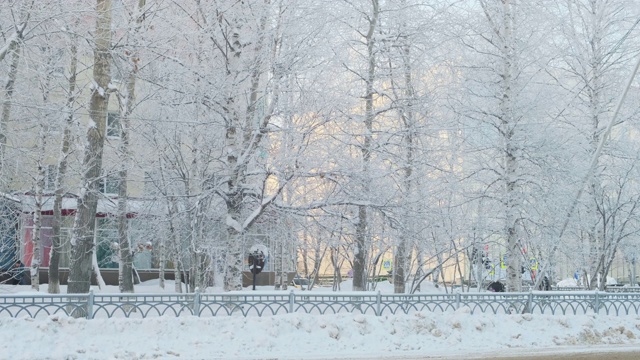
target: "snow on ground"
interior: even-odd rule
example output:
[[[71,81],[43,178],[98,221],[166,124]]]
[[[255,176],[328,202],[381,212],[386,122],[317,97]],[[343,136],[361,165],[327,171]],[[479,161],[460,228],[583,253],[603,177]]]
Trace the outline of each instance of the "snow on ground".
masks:
[[[167,317],[143,319],[75,319],[60,315],[52,315],[45,319],[11,318],[0,316],[0,359],[275,359],[415,359],[429,357],[468,358],[480,355],[516,355],[542,352],[551,353],[583,352],[592,347],[598,351],[617,349],[640,351],[640,316],[572,315],[514,315],[470,314],[468,309],[463,308],[454,313],[442,314],[423,312],[407,315],[389,315],[380,317],[356,314],[317,315],[295,314],[248,318],[240,317]],[[138,293],[172,292],[173,284],[169,282],[164,290],[157,287],[157,281],[135,287]],[[14,286],[0,285],[0,295],[34,293],[28,286]],[[94,290],[94,292],[117,293],[117,286]],[[274,293],[270,287],[261,287],[255,293]],[[393,291],[389,285],[381,284],[379,290],[384,293]],[[207,292],[218,292],[220,289],[207,289]],[[351,286],[343,286],[343,290],[349,290]],[[424,291],[442,291],[432,288]],[[46,285],[40,289],[46,292]],[[319,292],[327,289],[313,289]]]

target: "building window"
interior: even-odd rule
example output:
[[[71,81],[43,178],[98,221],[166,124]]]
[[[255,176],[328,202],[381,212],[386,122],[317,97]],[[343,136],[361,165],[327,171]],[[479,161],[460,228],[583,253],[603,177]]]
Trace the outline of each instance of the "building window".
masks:
[[[108,112],[107,119],[107,126],[106,130],[107,134],[107,137],[114,138],[119,138],[121,133],[120,120],[120,114],[116,112]]]
[[[118,268],[119,264],[119,248],[118,223],[115,218],[98,218],[96,221],[96,255],[99,268]]]
[[[102,194],[109,195],[117,195],[119,191],[119,180],[116,176],[109,174],[103,176],[100,180],[99,185],[99,190]]]

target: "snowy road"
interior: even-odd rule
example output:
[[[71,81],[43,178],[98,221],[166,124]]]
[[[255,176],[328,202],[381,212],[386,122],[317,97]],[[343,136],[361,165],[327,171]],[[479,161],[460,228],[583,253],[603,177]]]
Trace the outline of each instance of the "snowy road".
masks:
[[[574,360],[599,360],[603,359],[612,360],[635,360],[640,359],[640,352],[636,351],[632,352],[621,352],[599,353],[588,353],[566,354],[544,355],[536,355],[520,357],[493,357],[493,359],[500,360],[545,360],[549,359]]]
[[[636,346],[613,345],[611,346],[600,346],[586,347],[578,349],[572,348],[567,348],[563,350],[554,349],[531,351],[533,350],[514,349],[513,354],[506,354],[507,351],[501,354],[490,353],[470,354],[454,354],[446,356],[408,357],[385,357],[385,359],[402,360],[451,360],[455,359],[476,360],[486,359],[503,360],[599,360],[603,359],[612,360],[635,360],[640,359],[640,347]]]
[[[490,359],[497,360],[599,360],[603,359],[610,360],[635,360],[640,359],[640,347],[636,345],[603,345],[599,346],[572,347],[549,349],[541,349],[537,350],[525,349],[501,350],[499,354],[487,352],[479,352],[471,354],[467,354],[459,352],[447,355],[440,353],[426,356],[422,355],[417,356],[403,355],[395,356],[388,354],[378,357],[367,356],[359,357],[329,358],[311,357],[312,360],[404,360],[451,360],[455,359],[474,360]]]
[[[484,359],[507,360],[600,360],[604,359],[611,360],[636,360],[640,359],[640,351],[625,351],[623,352],[582,353],[584,352],[576,353],[550,354],[542,355],[527,355],[512,357],[493,356],[477,357],[470,357],[466,355],[458,355],[447,357],[420,357],[416,358],[410,357],[409,358],[405,357],[396,358],[390,357],[384,357],[384,359],[391,360],[451,360],[455,359],[476,360]],[[348,359],[352,360],[356,359]]]

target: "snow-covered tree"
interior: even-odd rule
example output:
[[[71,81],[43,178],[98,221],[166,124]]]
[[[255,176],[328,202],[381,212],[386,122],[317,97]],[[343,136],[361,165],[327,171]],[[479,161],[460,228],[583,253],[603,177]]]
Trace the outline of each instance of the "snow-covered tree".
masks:
[[[96,0],[96,30],[93,38],[95,46],[94,51],[93,78],[91,84],[91,97],[89,105],[90,122],[87,127],[86,139],[82,164],[83,173],[71,243],[72,247],[72,253],[68,284],[68,293],[86,293],[90,290],[91,272],[93,267],[95,219],[99,194],[98,187],[99,181],[102,175],[102,158],[106,133],[107,110],[109,97],[111,58],[111,24],[112,4],[111,0]]]
[[[629,76],[630,61],[638,49],[637,38],[638,28],[636,4],[628,1],[580,0],[559,1],[559,7],[564,15],[562,24],[561,57],[558,66],[572,100],[567,106],[572,110],[562,116],[574,125],[581,136],[579,146],[584,160],[582,173],[590,171],[587,166],[595,155],[602,138],[605,134],[603,130],[611,120],[613,109],[619,99],[620,90],[624,83],[623,76]],[[622,234],[633,229],[619,229],[620,224],[631,225],[628,221],[633,215],[633,206],[628,210],[624,204],[635,204],[634,196],[626,191],[633,183],[629,181],[629,171],[610,164],[620,164],[620,159],[616,159],[615,150],[606,150],[599,159],[595,159],[595,166],[587,183],[585,196],[579,209],[579,228],[581,247],[587,251],[585,263],[578,265],[584,272],[587,286],[593,288],[598,284],[597,278],[602,279],[599,284],[603,288],[607,271]],[[636,166],[633,157],[627,160],[627,169],[631,170]],[[617,120],[622,123],[627,119],[623,117]]]

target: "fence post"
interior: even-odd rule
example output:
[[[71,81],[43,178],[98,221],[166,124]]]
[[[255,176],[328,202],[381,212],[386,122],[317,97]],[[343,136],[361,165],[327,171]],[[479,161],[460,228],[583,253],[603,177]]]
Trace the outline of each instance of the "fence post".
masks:
[[[200,292],[199,287],[196,287],[195,289],[194,298],[193,311],[194,315],[198,316],[199,318],[200,314],[200,303],[201,301],[200,296]]]
[[[461,295],[458,291],[458,293],[456,293],[456,310],[460,309],[461,301]]]
[[[294,292],[295,291],[291,290],[289,296],[289,313],[293,313],[294,301]]]
[[[381,294],[380,290],[377,291],[376,302],[376,316],[381,316]]]
[[[86,314],[87,319],[92,319],[93,317],[93,311],[94,299],[94,295],[93,290],[90,290],[88,295],[87,302],[87,316]]]
[[[596,288],[595,295],[595,301],[594,310],[597,315],[599,313],[600,301],[599,296],[599,292]]]

